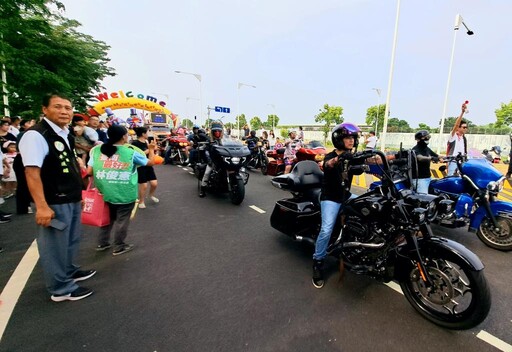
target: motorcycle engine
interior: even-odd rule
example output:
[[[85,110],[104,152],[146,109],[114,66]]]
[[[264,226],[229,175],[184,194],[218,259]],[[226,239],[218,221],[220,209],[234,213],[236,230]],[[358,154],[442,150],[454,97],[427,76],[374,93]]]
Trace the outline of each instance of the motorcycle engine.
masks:
[[[345,219],[345,226],[343,232],[343,238],[345,242],[361,242],[366,243],[371,242],[374,237],[367,224],[362,223],[360,218],[352,216]]]

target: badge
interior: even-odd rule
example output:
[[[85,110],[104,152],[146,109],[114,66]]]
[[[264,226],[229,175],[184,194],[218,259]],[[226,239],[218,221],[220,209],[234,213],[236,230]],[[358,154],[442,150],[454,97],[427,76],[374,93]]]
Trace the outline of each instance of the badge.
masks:
[[[65,148],[63,143],[59,141],[55,141],[54,144],[55,148],[60,152],[64,151]]]

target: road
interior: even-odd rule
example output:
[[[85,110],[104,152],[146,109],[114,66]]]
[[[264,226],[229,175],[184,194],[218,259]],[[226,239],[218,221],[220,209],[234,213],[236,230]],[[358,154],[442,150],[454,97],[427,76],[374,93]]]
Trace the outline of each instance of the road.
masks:
[[[486,266],[485,272],[492,290],[493,302],[488,318],[476,328],[464,331],[451,331],[436,326],[419,316],[400,293],[367,277],[346,273],[339,283],[337,270],[332,260],[326,285],[319,291],[310,282],[312,248],[295,242],[270,227],[269,218],[276,200],[286,197],[287,193],[270,186],[270,178],[252,170],[244,202],[239,206],[232,205],[226,196],[209,195],[203,199],[197,198],[197,181],[185,167],[157,166],[159,203],[139,210],[131,225],[128,241],[137,245],[132,252],[117,257],[94,251],[97,229],[85,226],[79,261],[84,269],[93,268],[99,272],[83,284],[95,290],[94,295],[78,302],[53,303],[45,290],[40,266],[36,264],[23,289],[0,341],[0,351],[321,351],[498,351],[492,345],[478,337],[487,333],[507,343],[509,348],[512,343],[512,301],[509,287],[512,253],[498,252],[487,247],[465,229],[449,230],[436,227],[434,232],[462,243],[477,254]],[[1,255],[0,288],[4,288],[33,241],[35,229],[33,215],[13,216],[13,221],[1,225],[0,245],[6,249]],[[4,289],[0,313],[5,313],[7,300]],[[8,200],[7,209],[14,209],[13,200]],[[9,285],[20,280],[14,276]]]

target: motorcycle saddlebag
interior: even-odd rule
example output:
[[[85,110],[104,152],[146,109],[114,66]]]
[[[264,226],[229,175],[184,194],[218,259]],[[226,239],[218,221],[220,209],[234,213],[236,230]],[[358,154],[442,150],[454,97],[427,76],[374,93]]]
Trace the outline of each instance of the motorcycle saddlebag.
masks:
[[[311,236],[318,233],[321,222],[321,215],[319,207],[315,207],[312,202],[304,200],[291,198],[277,201],[271,216],[271,226],[289,236],[307,235]]]
[[[280,172],[284,172],[284,162],[280,160],[278,161],[274,160],[270,160],[267,166],[267,175],[272,176],[277,176]]]

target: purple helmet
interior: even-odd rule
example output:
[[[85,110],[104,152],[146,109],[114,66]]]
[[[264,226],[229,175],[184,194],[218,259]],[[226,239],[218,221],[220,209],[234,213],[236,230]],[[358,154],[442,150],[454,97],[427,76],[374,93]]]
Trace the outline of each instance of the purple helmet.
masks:
[[[336,126],[333,130],[331,135],[333,144],[335,148],[341,150],[346,149],[344,144],[343,139],[350,136],[354,136],[354,149],[357,149],[359,137],[360,130],[358,126],[352,123],[343,123]]]

